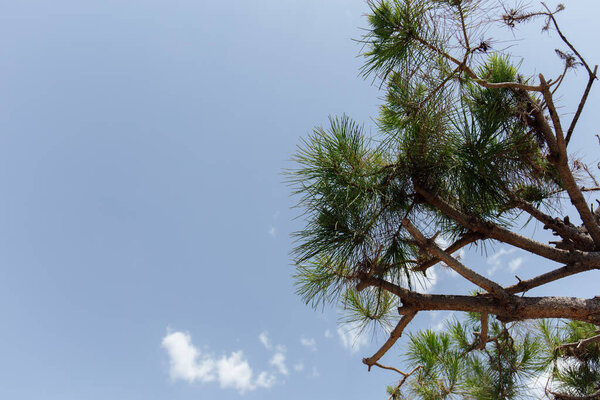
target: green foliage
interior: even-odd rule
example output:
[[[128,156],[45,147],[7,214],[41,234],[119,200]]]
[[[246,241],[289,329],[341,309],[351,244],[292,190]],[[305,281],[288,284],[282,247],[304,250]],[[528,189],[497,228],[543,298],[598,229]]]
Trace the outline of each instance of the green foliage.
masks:
[[[476,333],[481,331],[479,314],[470,314],[464,321],[452,320],[442,332],[424,331],[410,336],[405,355],[407,368],[422,367],[419,374],[414,374],[399,388],[391,387],[387,390],[397,398],[424,399],[527,399],[544,392],[544,388],[548,390],[548,396],[552,393],[583,397],[591,395],[600,389],[600,346],[598,341],[591,341],[579,347],[574,346],[564,347],[564,343],[578,344],[580,340],[594,338],[598,333],[597,326],[576,321],[563,321],[553,322],[542,320],[536,325],[529,323],[514,324],[507,326],[494,319],[489,322],[488,343],[484,349],[480,349],[481,339]],[[537,379],[545,375],[547,379]]]
[[[489,325],[489,338],[493,338],[483,350],[478,349],[481,339],[473,333],[482,330],[478,319],[469,319],[463,322],[455,320],[447,324],[445,331],[440,332],[426,331],[411,335],[406,356],[409,367],[422,366],[422,373],[409,381],[403,390],[407,398],[432,399],[457,399],[461,398],[480,399],[515,399],[526,394],[530,377],[540,369],[538,361],[542,349],[527,331],[513,328],[510,333],[508,328],[494,319]]]
[[[348,302],[347,292],[363,275],[376,276],[412,289],[415,279],[423,279],[423,273],[413,271],[416,262],[424,257],[401,227],[403,218],[411,218],[426,234],[433,227],[446,238],[453,239],[465,233],[465,228],[424,202],[416,192],[417,185],[437,195],[468,216],[510,226],[518,214],[512,201],[516,197],[537,203],[543,202],[555,193],[559,183],[538,142],[525,128],[523,97],[510,89],[483,88],[455,69],[441,53],[457,33],[453,24],[436,25],[433,21],[457,17],[458,6],[464,14],[471,12],[467,2],[451,1],[370,1],[369,30],[364,39],[366,63],[362,72],[378,77],[387,94],[378,119],[379,133],[374,137],[367,135],[363,128],[346,116],[330,118],[328,127],[318,128],[302,142],[294,158],[297,168],[288,174],[306,223],[305,228],[296,234],[297,241],[294,256],[298,266],[297,273],[298,292],[308,303],[315,305],[337,301]],[[521,81],[517,69],[507,58],[497,54],[482,54],[477,73],[492,82]],[[364,299],[379,304],[380,298],[368,293]],[[350,307],[360,315],[361,307]]]
[[[541,365],[551,372],[551,377],[557,392],[573,396],[588,396],[600,390],[600,340],[592,341],[588,343],[581,343],[580,341],[597,336],[600,332],[597,326],[579,321],[543,321],[539,322],[540,341],[544,344],[545,356],[542,361]]]
[[[377,120],[377,134],[372,136],[347,116],[331,117],[328,126],[316,128],[300,145],[294,158],[297,168],[288,174],[306,225],[296,236],[297,291],[306,302],[314,306],[337,302],[343,310],[343,322],[360,325],[362,330],[373,322],[389,329],[397,319],[393,312],[398,304],[386,290],[369,288],[357,292],[356,284],[372,276],[410,290],[425,274],[416,267],[430,257],[401,226],[406,217],[428,238],[439,235],[450,240],[458,239],[468,230],[437,207],[431,198],[441,199],[449,209],[480,225],[490,222],[515,230],[520,211],[516,204],[524,200],[538,206],[555,200],[564,186],[538,133],[532,133],[532,106],[538,99],[521,89],[527,82],[507,55],[491,51],[489,42],[467,43],[468,23],[477,21],[477,30],[486,31],[487,15],[477,14],[480,1],[452,0],[369,0],[368,30],[362,41],[365,61],[363,76],[378,82],[386,95]],[[588,395],[598,389],[595,383],[600,381],[598,345],[567,354],[558,343],[591,336],[590,325],[569,322],[559,327],[543,322],[535,334],[525,325],[507,327],[490,316],[487,345],[473,332],[481,330],[481,316],[473,314],[464,321],[453,321],[444,332],[425,331],[410,336],[407,360],[410,367],[422,367],[406,383],[403,393],[391,387],[390,398],[455,399],[523,399],[534,376],[547,372],[560,391],[576,395]]]

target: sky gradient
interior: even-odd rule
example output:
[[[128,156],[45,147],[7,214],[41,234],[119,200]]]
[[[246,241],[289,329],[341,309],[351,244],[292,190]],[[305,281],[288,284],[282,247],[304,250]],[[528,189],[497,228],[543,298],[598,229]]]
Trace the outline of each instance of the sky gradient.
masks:
[[[0,398],[13,399],[347,399],[385,398],[385,387],[397,378],[386,371],[367,372],[360,360],[374,351],[384,336],[356,336],[338,327],[336,309],[311,310],[294,294],[291,233],[303,227],[281,171],[294,167],[290,160],[298,142],[316,125],[326,124],[328,116],[346,113],[372,131],[382,92],[358,76],[361,28],[366,26],[364,2],[343,0],[183,1],[24,1],[0,1],[0,302]],[[497,246],[483,252],[467,252],[464,258],[500,281],[512,282],[517,271],[525,277],[548,268],[529,255]],[[599,3],[589,0],[568,3],[562,19],[564,30],[592,64],[600,63],[597,41]],[[516,55],[536,54],[521,65],[528,74],[559,70],[551,36],[539,34],[538,25],[514,37],[541,37],[532,43],[512,41]],[[587,161],[598,161],[596,113],[600,105],[597,87],[582,117],[572,149]],[[566,281],[570,286],[550,287],[562,295],[597,295],[597,272]],[[426,291],[470,290],[452,275],[438,269]],[[568,115],[586,74],[580,73],[568,79],[562,106]],[[433,313],[417,317],[414,327],[440,328],[446,315]],[[401,365],[400,350],[387,356],[388,364]]]

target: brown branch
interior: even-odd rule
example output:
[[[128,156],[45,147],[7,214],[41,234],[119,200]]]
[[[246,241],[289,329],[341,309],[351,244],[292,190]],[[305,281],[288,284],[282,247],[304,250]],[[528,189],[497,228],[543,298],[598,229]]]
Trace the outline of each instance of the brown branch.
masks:
[[[560,350],[566,349],[570,349],[572,351],[576,351],[592,343],[594,343],[600,341],[600,333],[599,335],[593,336],[589,338],[579,340],[579,341],[572,343],[566,343],[561,345],[556,348]]]
[[[467,296],[461,295],[455,295],[423,294],[411,291],[379,278],[369,277],[363,282],[365,286],[373,286],[382,288],[400,297],[403,305],[397,309],[401,315],[411,315],[419,311],[458,311],[494,314],[499,320],[504,322],[546,318],[565,318],[600,324],[600,297],[589,299],[566,297],[524,297],[510,296],[508,303],[503,303],[490,295]]]
[[[589,93],[594,82],[597,78],[597,71],[598,67],[597,64],[594,68],[593,72],[590,76],[583,95],[581,99],[575,114],[568,129],[565,141],[567,146],[569,142],[576,125],[581,114],[588,97]]]
[[[548,12],[546,15],[551,19],[558,34],[561,39],[577,56],[588,72],[589,75],[593,75],[590,68],[583,57],[581,55],[576,49],[568,40],[564,35],[560,29],[558,24],[554,16],[554,13],[552,13],[543,1],[541,4],[545,7]]]
[[[464,14],[461,3],[459,2],[457,6],[458,8],[460,18],[461,26],[465,42],[465,47],[468,53],[470,49],[469,41],[468,36],[466,29]]]
[[[478,77],[476,73],[463,62],[459,60],[435,46],[424,39],[420,37],[414,37],[415,40],[429,49],[442,56],[456,65],[470,77],[473,81],[482,86],[489,89],[509,88],[527,91],[532,91],[541,92],[543,87],[523,84],[518,82],[506,82],[492,83]]]
[[[475,332],[475,335],[479,336],[480,343],[478,348],[482,350],[486,347],[487,342],[489,341],[487,336],[488,332],[488,314],[486,313],[482,313],[481,316],[481,331],[479,332]]]
[[[494,239],[509,244],[545,258],[561,263],[568,264],[572,264],[578,262],[600,267],[600,253],[596,252],[570,251],[559,249],[533,240],[503,228],[491,222],[482,221],[474,217],[466,215],[443,200],[422,187],[415,185],[416,192],[420,195],[431,205],[435,207],[447,216],[466,228],[474,232],[482,234],[485,237]]]
[[[402,379],[393,391],[388,399],[389,400],[393,399],[394,395],[397,394],[402,386],[408,378],[409,377],[417,371],[423,368],[423,366],[421,365],[416,366],[411,372],[407,373],[405,373],[397,369],[396,368],[383,366],[377,363],[373,365],[375,365],[381,368],[394,370],[404,376],[403,377]]]
[[[481,235],[474,233],[470,232],[465,235],[456,241],[444,250],[447,254],[452,254],[462,248],[483,238]],[[436,257],[433,257],[421,263],[413,269],[415,271],[426,272],[428,268],[429,268],[440,262],[440,259]]]
[[[542,222],[545,226],[550,228],[564,239],[568,239],[574,242],[576,246],[581,250],[589,251],[593,250],[595,246],[594,243],[589,236],[583,233],[576,228],[567,224],[558,218],[554,218],[544,213],[530,203],[521,199],[517,199],[513,199],[518,208],[526,212],[539,221]]]
[[[598,400],[600,397],[600,389],[590,395],[584,396],[575,396],[564,394],[553,392],[548,392],[553,395],[553,397],[554,395],[556,400]]]
[[[599,268],[580,264],[573,265],[568,265],[548,272],[528,280],[522,280],[516,284],[505,288],[506,292],[513,294],[525,292],[529,290],[560,279],[583,272],[593,270]]]
[[[403,315],[400,320],[396,326],[392,331],[388,339],[376,353],[372,356],[368,358],[364,358],[362,362],[371,368],[396,342],[401,336],[403,331],[408,324],[412,321],[417,312],[416,311]]]
[[[597,247],[600,247],[600,227],[597,222],[575,180],[567,163],[568,158],[566,150],[566,145],[559,117],[550,92],[549,87],[542,74],[539,74],[540,81],[543,88],[542,92],[547,105],[550,116],[553,123],[556,139],[557,148],[553,150],[555,158],[551,160],[556,167],[566,189],[570,199],[577,210],[584,224]]]
[[[504,300],[509,296],[500,285],[480,275],[464,265],[447,253],[442,250],[431,240],[427,240],[423,234],[406,218],[402,222],[402,224],[415,239],[420,247],[447,264],[451,268],[466,279],[489,292],[495,296]]]

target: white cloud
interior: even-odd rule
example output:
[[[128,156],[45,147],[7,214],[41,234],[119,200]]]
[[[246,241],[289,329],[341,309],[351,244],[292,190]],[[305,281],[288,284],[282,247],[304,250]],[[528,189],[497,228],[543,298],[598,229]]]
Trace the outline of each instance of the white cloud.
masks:
[[[313,338],[308,338],[302,337],[300,340],[300,342],[303,346],[308,348],[313,351],[317,351],[316,342],[317,341]]]
[[[190,382],[198,380],[202,382],[208,382],[212,381],[216,378],[215,371],[216,362],[209,357],[200,355],[198,351],[192,344],[189,334],[181,332],[173,332],[165,337],[162,342],[162,347],[166,349],[168,353],[170,361],[170,375],[173,380],[181,379]]]
[[[268,336],[268,332],[264,331],[260,333],[258,337],[259,340],[264,346],[267,350],[271,350],[272,348],[272,344],[271,346],[270,340]]]
[[[313,365],[311,376],[313,378],[318,378],[320,375],[318,369],[314,366]]]
[[[523,257],[517,257],[509,262],[509,270],[513,273],[517,271],[522,264],[523,262]]]
[[[436,267],[432,267],[427,270],[427,274],[426,276],[414,274],[413,276],[414,280],[414,290],[420,293],[430,293],[433,289],[437,282],[437,276]]]
[[[267,233],[272,237],[275,238],[277,234],[277,231],[275,227],[273,226],[271,226],[268,231]]]
[[[337,332],[340,339],[343,347],[353,353],[357,351],[363,346],[367,345],[369,342],[367,335],[366,330],[361,330],[359,324],[355,323],[349,323],[342,326],[338,327]]]
[[[501,248],[498,252],[487,258],[487,262],[490,266],[487,272],[490,277],[497,271],[505,265],[509,265],[508,266],[509,271],[513,273],[517,271],[524,261],[524,258],[519,256],[515,258],[506,264],[502,259],[506,256],[515,253],[517,250],[514,248]]]
[[[220,386],[223,388],[232,388],[236,389],[241,393],[256,389],[256,384],[252,378],[253,372],[248,363],[244,358],[242,350],[232,353],[229,357],[223,356],[217,363],[217,368]]]
[[[527,386],[530,390],[530,395],[534,396],[534,398],[539,399],[549,398],[546,394],[546,389],[552,389],[549,384],[549,380],[551,377],[551,371],[545,371],[538,375],[533,377],[528,381]]]
[[[506,255],[513,253],[517,250],[513,248],[510,249],[502,248],[500,250],[491,256],[487,258],[487,263],[492,266],[488,270],[488,276],[492,276],[502,265],[501,258]]]
[[[275,366],[282,375],[288,375],[289,373],[285,363],[285,356],[283,353],[279,352],[275,353],[270,361],[271,365]]]
[[[299,372],[303,371],[305,367],[304,368],[304,363],[301,361],[297,363],[293,366],[294,371]]]
[[[430,329],[436,332],[440,332],[445,329],[447,324],[454,316],[454,312],[445,312],[435,311],[430,314],[432,320],[430,324]]]
[[[333,336],[333,335],[329,329],[326,329],[324,333],[324,337],[328,339],[332,338]]]
[[[275,350],[278,352],[286,352],[287,350],[286,346],[279,344],[275,346]]]
[[[242,393],[260,388],[270,388],[276,381],[276,377],[272,373],[261,372],[255,380],[253,371],[241,350],[232,353],[228,356],[223,356],[219,359],[209,355],[204,355],[193,345],[189,334],[182,332],[170,332],[162,339],[162,347],[168,352],[171,380],[184,380],[190,383],[197,381],[204,383],[217,380],[222,388],[232,388]]]

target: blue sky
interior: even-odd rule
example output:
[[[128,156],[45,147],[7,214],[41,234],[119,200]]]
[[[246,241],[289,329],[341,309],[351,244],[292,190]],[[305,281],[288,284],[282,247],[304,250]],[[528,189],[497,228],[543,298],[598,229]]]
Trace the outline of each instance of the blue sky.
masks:
[[[385,397],[385,387],[397,377],[383,370],[368,373],[360,361],[377,347],[384,337],[356,337],[338,328],[336,310],[313,311],[294,294],[290,233],[302,227],[281,171],[294,166],[289,161],[299,139],[330,116],[346,113],[373,131],[381,92],[358,77],[360,45],[350,40],[360,38],[367,6],[361,1],[334,0],[190,1],[0,1],[0,299],[0,398],[15,399],[360,399]],[[568,3],[562,19],[565,31],[591,63],[598,63],[596,16],[600,7],[592,0]],[[516,272],[525,276],[548,269],[531,256],[495,246],[488,254],[466,253],[465,259],[496,278],[510,282]],[[598,90],[593,91],[573,149],[590,161],[598,158],[594,109],[599,107]],[[522,62],[527,72],[543,72],[557,61],[546,36],[530,45],[515,41],[517,54],[536,54],[535,60]],[[552,288],[564,295],[597,295],[597,273]],[[429,291],[469,290],[454,277],[439,269]],[[585,76],[581,72],[570,80],[563,101],[566,114]],[[413,327],[439,327],[445,314],[420,315]],[[401,350],[387,356],[388,364],[401,365]],[[537,35],[537,29],[519,31],[519,36]]]

